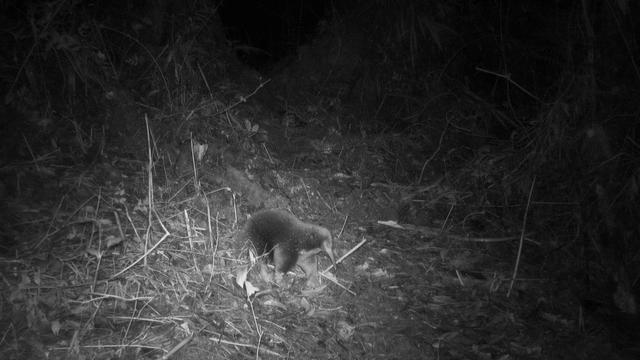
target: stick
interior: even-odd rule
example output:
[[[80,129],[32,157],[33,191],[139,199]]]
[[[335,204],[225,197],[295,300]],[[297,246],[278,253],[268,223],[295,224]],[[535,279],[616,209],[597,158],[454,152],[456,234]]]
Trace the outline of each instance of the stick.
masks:
[[[517,274],[521,257],[524,241],[526,226],[532,195],[536,180],[535,176],[531,185],[524,217],[523,219],[521,235],[517,256],[515,265],[510,285],[507,293],[507,297],[509,297],[515,281]]]

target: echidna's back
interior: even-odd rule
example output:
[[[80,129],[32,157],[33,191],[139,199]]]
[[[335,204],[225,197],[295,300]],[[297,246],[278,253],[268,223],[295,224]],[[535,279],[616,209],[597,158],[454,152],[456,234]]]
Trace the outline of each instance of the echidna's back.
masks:
[[[256,250],[260,254],[268,253],[269,258],[273,260],[273,249],[277,244],[285,258],[280,259],[281,265],[280,271],[284,272],[288,271],[296,264],[298,253],[296,234],[295,230],[299,220],[287,211],[276,209],[264,210],[254,214],[247,222],[244,228],[244,237],[251,241]]]

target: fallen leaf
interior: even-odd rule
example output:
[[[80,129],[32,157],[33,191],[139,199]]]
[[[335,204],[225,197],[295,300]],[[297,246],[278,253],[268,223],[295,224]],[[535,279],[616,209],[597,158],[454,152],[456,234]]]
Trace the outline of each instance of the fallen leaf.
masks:
[[[53,334],[57,336],[58,335],[61,328],[61,324],[60,324],[59,320],[53,320],[50,325],[51,329]]]
[[[339,320],[336,326],[338,335],[341,340],[346,341],[350,340],[353,336],[355,332],[355,326],[350,324],[343,320]]]
[[[106,239],[106,244],[107,248],[110,248],[119,244],[122,242],[122,238],[111,235],[108,235]]]

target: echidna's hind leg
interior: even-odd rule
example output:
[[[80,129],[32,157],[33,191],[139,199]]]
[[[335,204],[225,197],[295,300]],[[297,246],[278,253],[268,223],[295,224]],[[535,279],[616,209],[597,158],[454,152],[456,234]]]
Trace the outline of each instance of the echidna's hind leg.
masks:
[[[270,271],[265,263],[261,261],[258,265],[259,269],[260,277],[263,281],[267,283],[274,282],[274,274]]]
[[[278,245],[276,245],[273,250],[273,263],[275,268],[274,281],[277,285],[282,286],[283,284],[282,279],[283,281],[283,276],[288,269],[285,268],[288,260],[286,256],[289,256],[284,248]]]

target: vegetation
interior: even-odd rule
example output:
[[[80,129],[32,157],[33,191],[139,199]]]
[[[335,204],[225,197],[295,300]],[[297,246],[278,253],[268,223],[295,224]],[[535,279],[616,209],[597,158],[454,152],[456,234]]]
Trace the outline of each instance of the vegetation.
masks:
[[[0,87],[4,92],[0,116],[0,359],[47,358],[368,358],[637,358],[640,263],[640,144],[637,6],[625,0],[486,2],[463,0],[236,3],[235,16],[226,2],[127,2],[50,0],[0,2]],[[256,269],[249,247],[234,237],[249,215],[262,208],[287,208],[300,218],[332,229],[339,268],[325,273],[326,287],[302,290],[304,281],[276,288]]]

